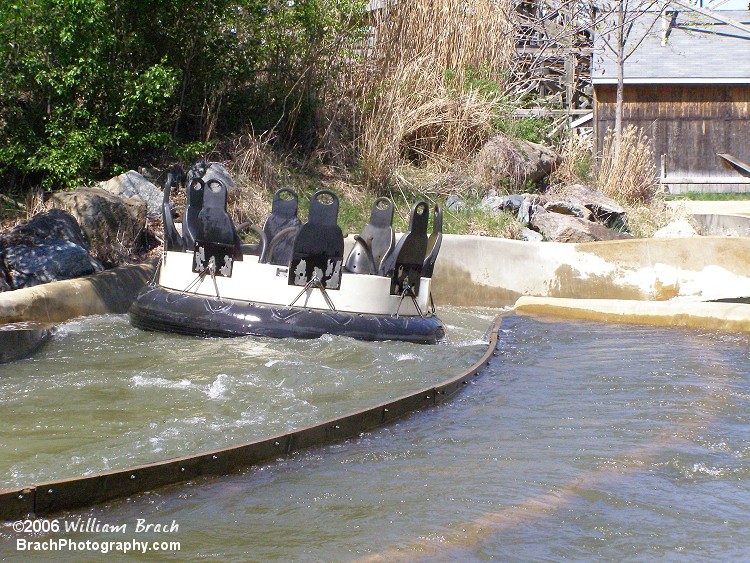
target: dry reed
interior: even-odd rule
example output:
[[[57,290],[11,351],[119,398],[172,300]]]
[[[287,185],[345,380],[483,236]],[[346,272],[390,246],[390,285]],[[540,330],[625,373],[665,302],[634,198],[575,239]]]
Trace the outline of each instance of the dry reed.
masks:
[[[629,231],[637,237],[651,237],[659,229],[675,221],[684,220],[696,226],[684,206],[666,204],[664,194],[659,185],[656,166],[653,159],[653,152],[650,140],[643,130],[631,125],[623,131],[618,151],[615,146],[614,132],[610,130],[605,136],[603,149],[596,175],[599,190],[616,200],[626,209],[627,225]]]
[[[225,149],[230,172],[235,180],[238,189],[228,200],[228,211],[237,223],[249,222],[259,224],[270,210],[271,195],[276,189],[286,186],[290,181],[290,175],[284,161],[271,147],[272,139],[248,133],[234,140],[231,146]]]
[[[474,0],[468,3],[463,0],[415,0],[411,2],[387,2],[383,10],[376,13],[374,25],[375,31],[374,59],[376,63],[376,76],[383,77],[391,76],[393,70],[403,66],[416,59],[427,57],[435,68],[452,71],[459,83],[463,82],[465,72],[470,69],[485,69],[491,76],[500,77],[509,66],[515,55],[515,44],[513,24],[515,17],[514,3],[509,0]]]
[[[492,130],[495,99],[479,94],[466,85],[467,71],[474,70],[499,82],[515,53],[512,29],[512,3],[508,0],[477,0],[469,4],[456,0],[418,0],[414,2],[391,3],[376,15],[374,46],[367,54],[360,80],[363,112],[358,142],[366,185],[380,189],[388,186],[401,162],[429,163],[445,169],[457,162],[466,159],[486,141]]]
[[[559,146],[559,150],[562,160],[552,172],[550,176],[550,186],[562,185],[585,184],[590,182],[588,166],[592,158],[592,141],[590,137],[575,134],[567,137]]]
[[[650,140],[646,134],[641,128],[631,125],[623,131],[618,148],[616,145],[614,132],[611,130],[605,135],[602,152],[597,171],[596,182],[600,191],[624,205],[649,204],[659,191],[657,169],[653,159],[653,152]]]

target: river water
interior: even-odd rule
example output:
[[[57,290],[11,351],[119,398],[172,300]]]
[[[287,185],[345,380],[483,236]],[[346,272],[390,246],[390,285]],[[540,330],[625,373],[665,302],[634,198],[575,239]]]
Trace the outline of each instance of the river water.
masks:
[[[142,559],[249,561],[436,560],[744,560],[750,552],[750,336],[737,334],[565,321],[509,315],[504,318],[498,353],[482,376],[451,401],[345,443],[306,450],[230,476],[205,479],[57,517],[62,526],[78,520],[125,527],[125,532],[16,533],[10,524],[0,525],[0,557],[26,561],[30,554],[18,550],[18,539],[40,541],[70,538],[78,542],[177,541],[167,552],[134,557]],[[315,423],[439,382],[471,365],[483,353],[482,336],[498,310],[443,309],[451,342],[431,347],[400,343],[366,343],[338,337],[306,341],[247,338],[206,340],[142,332],[129,326],[126,316],[93,317],[62,324],[56,337],[35,357],[0,368],[0,489],[129,466],[229,445]],[[38,560],[97,560],[97,552],[36,552]],[[161,524],[172,532],[135,531],[145,524]]]

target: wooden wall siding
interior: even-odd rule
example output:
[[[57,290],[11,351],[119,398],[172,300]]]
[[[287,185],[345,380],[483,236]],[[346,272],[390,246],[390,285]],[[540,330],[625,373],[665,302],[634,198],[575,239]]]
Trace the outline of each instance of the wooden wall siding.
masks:
[[[750,164],[750,85],[626,85],[624,92],[623,120],[625,125],[634,124],[644,128],[652,138],[654,145],[654,160],[658,169],[661,165],[661,155],[666,154],[667,176],[694,177],[738,177],[739,173],[715,154],[728,153]],[[616,89],[614,85],[595,85],[595,138],[598,150],[602,147],[606,129],[614,127]],[[713,185],[696,185],[689,191],[750,191],[750,177],[747,186],[728,186],[725,190]]]

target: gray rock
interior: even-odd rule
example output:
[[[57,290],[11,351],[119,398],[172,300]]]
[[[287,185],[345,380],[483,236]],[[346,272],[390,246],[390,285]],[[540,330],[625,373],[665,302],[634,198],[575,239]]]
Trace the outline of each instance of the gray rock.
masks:
[[[103,270],[102,265],[88,254],[85,249],[71,241],[56,239],[46,239],[40,244],[33,243],[16,245],[8,249],[4,258],[4,263],[14,289],[36,286],[45,283],[84,276]]]
[[[591,211],[597,220],[611,227],[620,228],[624,225],[625,209],[611,198],[592,188],[581,184],[575,184],[565,188],[564,193],[565,199],[572,204],[585,208]]]
[[[145,202],[147,209],[148,218],[160,218],[162,213],[163,192],[138,172],[131,170],[127,172],[102,183],[100,187],[112,194],[126,198],[136,198]]]
[[[108,265],[120,264],[130,253],[136,245],[136,241],[145,225],[146,219],[146,205],[141,199],[120,197],[100,188],[80,188],[73,191],[56,193],[47,201],[50,205],[67,210],[77,220],[85,234],[91,242],[92,248],[98,259]]]
[[[528,194],[511,194],[513,195],[504,196],[503,201],[504,199],[503,207],[505,210],[509,210],[514,212],[518,212],[518,211],[524,203],[525,200],[528,199]]]
[[[541,234],[526,227],[524,227],[520,233],[521,240],[532,242],[541,242],[545,239]]]
[[[91,246],[75,218],[63,209],[54,209],[33,216],[29,221],[20,224],[13,228],[9,235],[27,237],[38,243],[48,239],[71,241],[87,250]]]
[[[227,189],[227,193],[231,194],[238,189],[231,175],[223,164],[216,162],[202,161],[196,162],[188,171],[186,179],[186,186],[190,186],[194,178],[200,178],[206,183],[213,179],[221,181]]]
[[[575,216],[583,219],[590,220],[593,218],[592,212],[587,208],[568,201],[551,201],[544,205],[545,210],[551,212]]]
[[[465,202],[456,194],[452,194],[447,197],[445,205],[445,209],[455,212],[460,212],[465,210],[466,206]]]
[[[611,230],[601,224],[585,220],[574,216],[548,212],[539,207],[533,215],[530,224],[531,228],[541,233],[545,239],[551,241],[576,243],[633,238],[631,235]]]
[[[102,265],[88,254],[89,243],[76,221],[71,215],[60,209],[53,209],[37,215],[27,222],[17,226],[7,235],[0,237],[0,291],[29,287],[45,283],[78,277],[103,270]]]
[[[486,212],[495,213],[493,212],[498,212],[504,209],[505,198],[498,196],[486,196],[480,203],[480,209]]]
[[[521,205],[518,209],[517,216],[518,221],[524,224],[529,224],[532,214],[533,214],[532,209],[533,202],[531,198],[524,198]]]
[[[547,176],[562,160],[561,156],[553,150],[546,146],[522,140],[509,138],[503,135],[497,135],[489,140],[480,151],[476,163],[477,171],[487,185],[499,187],[503,184],[510,184],[517,187],[522,185],[526,182],[536,182]]]

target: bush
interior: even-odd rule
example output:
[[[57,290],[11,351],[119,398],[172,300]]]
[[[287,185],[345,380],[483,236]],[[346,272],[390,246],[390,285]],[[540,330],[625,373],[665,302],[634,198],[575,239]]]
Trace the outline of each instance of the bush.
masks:
[[[42,185],[49,189],[63,188],[176,155],[194,157],[219,136],[249,129],[277,129],[283,142],[295,143],[315,116],[321,86],[335,65],[340,64],[341,36],[361,34],[362,1],[276,0],[216,0],[149,2],[138,0],[7,0],[0,4],[0,55],[4,65],[0,78],[0,180],[7,186]]]

